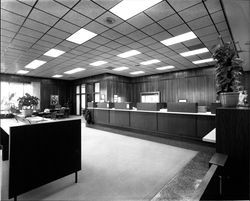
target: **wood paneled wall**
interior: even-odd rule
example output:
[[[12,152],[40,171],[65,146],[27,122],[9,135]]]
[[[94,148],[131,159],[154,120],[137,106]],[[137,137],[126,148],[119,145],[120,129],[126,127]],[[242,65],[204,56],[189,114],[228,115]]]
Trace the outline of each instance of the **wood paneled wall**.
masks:
[[[108,101],[113,102],[114,100],[114,95],[118,95],[122,100],[124,102],[129,102],[131,101],[132,93],[132,86],[131,79],[123,76],[119,76],[111,74],[103,74],[95,76],[94,76],[77,80],[75,80],[73,85],[75,86],[81,84],[93,84],[97,82],[100,82],[100,94],[105,96],[105,101]],[[89,93],[88,90],[87,93]]]
[[[186,99],[190,102],[198,102],[199,105],[209,105],[216,100],[215,81],[214,76],[214,68],[206,68],[184,71],[147,76],[136,78],[133,79],[133,99],[132,97],[133,102],[140,102],[140,93],[143,92],[160,91],[161,97],[161,102],[178,102],[179,99]]]
[[[71,98],[70,94],[71,88],[70,90],[71,82],[69,81],[60,80],[52,79],[42,78],[23,76],[7,74],[0,74],[1,78],[1,81],[20,82],[40,82],[40,109],[43,110],[46,108],[50,108],[50,95],[59,95],[59,102],[62,106],[66,104],[69,100],[69,104],[73,106],[71,102],[70,103]]]

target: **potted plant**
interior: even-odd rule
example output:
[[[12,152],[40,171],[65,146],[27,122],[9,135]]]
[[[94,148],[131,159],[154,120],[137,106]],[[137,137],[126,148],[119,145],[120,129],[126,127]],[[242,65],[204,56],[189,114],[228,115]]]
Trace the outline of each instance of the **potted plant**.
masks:
[[[220,99],[222,106],[227,107],[234,107],[238,104],[239,91],[242,90],[241,79],[241,77],[243,72],[242,63],[243,61],[239,58],[237,56],[236,52],[230,43],[223,43],[221,42],[215,49],[213,56],[216,62],[215,66],[216,68],[215,76],[216,78],[216,92]]]
[[[31,116],[33,111],[38,104],[38,100],[39,100],[38,98],[27,93],[24,93],[26,94],[22,97],[19,97],[17,101],[18,101],[19,107],[23,109],[23,113],[25,117]]]

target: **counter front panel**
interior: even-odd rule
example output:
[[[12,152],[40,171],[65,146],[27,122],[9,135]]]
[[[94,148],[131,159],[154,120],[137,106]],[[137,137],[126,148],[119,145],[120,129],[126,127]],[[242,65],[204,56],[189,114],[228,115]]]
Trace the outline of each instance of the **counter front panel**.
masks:
[[[110,126],[120,128],[130,129],[132,131],[141,131],[145,134],[155,135],[164,137],[171,136],[181,137],[185,138],[189,138],[201,141],[203,137],[215,128],[215,115],[208,113],[196,113],[174,112],[147,111],[137,110],[112,109],[104,108],[106,109],[96,108],[87,108],[90,110],[93,119],[96,124],[101,124],[106,126]]]

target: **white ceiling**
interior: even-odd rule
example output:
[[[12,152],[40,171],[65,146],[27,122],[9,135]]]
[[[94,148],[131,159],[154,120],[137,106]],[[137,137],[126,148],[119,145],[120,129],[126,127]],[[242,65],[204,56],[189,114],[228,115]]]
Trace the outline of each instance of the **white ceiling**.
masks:
[[[35,59],[47,61],[47,63],[36,69],[30,71],[27,75],[31,76],[50,77],[56,74],[62,74],[64,79],[71,80],[103,73],[112,73],[121,75],[135,77],[128,72],[140,70],[146,71],[144,75],[194,68],[199,68],[212,64],[208,63],[197,65],[193,64],[192,61],[211,57],[211,52],[189,57],[181,57],[179,53],[191,50],[197,47],[205,46],[211,51],[213,46],[218,43],[218,35],[220,34],[225,42],[232,41],[223,10],[219,0],[173,0],[163,1],[139,14],[125,21],[108,11],[122,0],[38,0],[1,0],[1,72],[15,74],[19,70],[26,68],[23,67]],[[80,45],[64,40],[81,28],[84,28],[99,35],[86,42]],[[192,30],[199,38],[170,46],[164,46],[160,41]],[[43,54],[52,48],[56,48],[67,52],[56,58],[45,56]],[[116,55],[133,49],[140,51],[142,54],[127,58],[119,58]],[[62,73],[77,67],[81,67],[87,69],[77,74],[68,75]],[[144,66],[138,63],[152,59],[157,59],[161,61],[160,63]],[[107,64],[94,67],[88,64],[99,60],[103,60],[108,62]],[[166,66],[167,65],[175,65],[174,69],[163,71],[156,70],[156,67]],[[114,67],[128,66],[129,70],[118,72],[111,70]],[[116,20],[113,24],[108,24],[105,20],[108,16]]]

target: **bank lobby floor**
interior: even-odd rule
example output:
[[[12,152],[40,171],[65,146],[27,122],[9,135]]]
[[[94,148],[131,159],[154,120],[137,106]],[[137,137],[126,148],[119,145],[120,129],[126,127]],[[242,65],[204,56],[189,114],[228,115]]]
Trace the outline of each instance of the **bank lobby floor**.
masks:
[[[98,126],[86,127],[84,119],[82,122],[82,170],[78,173],[79,179],[77,184],[74,183],[74,175],[70,175],[23,194],[17,197],[18,200],[73,200],[96,201],[127,201],[150,200],[154,201],[165,200],[191,200],[192,196],[204,177],[208,169],[208,162],[215,151],[213,147],[195,143],[175,140],[143,135],[139,133],[134,133],[126,131]],[[1,195],[2,200],[7,200],[7,190],[5,162],[1,161]]]

